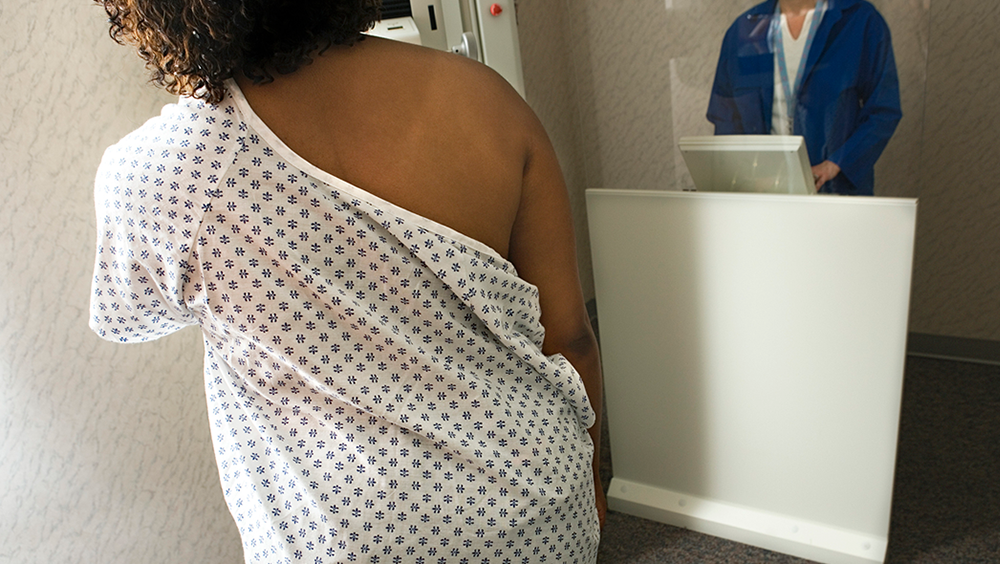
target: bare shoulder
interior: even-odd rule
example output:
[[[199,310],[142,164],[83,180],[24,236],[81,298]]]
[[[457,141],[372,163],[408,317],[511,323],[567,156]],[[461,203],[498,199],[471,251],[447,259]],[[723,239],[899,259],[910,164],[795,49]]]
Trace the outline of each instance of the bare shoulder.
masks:
[[[288,147],[321,169],[408,210],[438,222],[489,245],[503,256],[507,256],[513,223],[523,208],[525,191],[539,184],[528,179],[539,146],[547,144],[545,133],[529,106],[505,79],[484,64],[453,54],[370,36],[351,47],[333,47],[306,66],[267,85],[245,89],[250,105]]]
[[[402,65],[401,73],[405,78],[405,82],[414,93],[427,96],[426,101],[435,103],[456,117],[463,116],[479,120],[496,120],[508,130],[515,127],[531,127],[535,124],[534,114],[516,90],[497,72],[483,63],[458,55],[433,49],[395,42],[381,40],[376,47],[386,59],[379,67],[386,68]]]

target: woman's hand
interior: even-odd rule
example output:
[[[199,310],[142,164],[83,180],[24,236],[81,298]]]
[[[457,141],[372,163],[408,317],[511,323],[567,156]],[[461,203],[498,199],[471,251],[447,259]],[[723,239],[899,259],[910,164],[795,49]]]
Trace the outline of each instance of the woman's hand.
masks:
[[[597,471],[594,472],[595,484],[595,491],[596,503],[601,531],[603,532],[607,509],[607,501],[599,475]]]
[[[817,191],[827,182],[831,180],[839,174],[841,169],[838,165],[829,160],[826,160],[811,168],[813,177],[815,182],[815,187]]]

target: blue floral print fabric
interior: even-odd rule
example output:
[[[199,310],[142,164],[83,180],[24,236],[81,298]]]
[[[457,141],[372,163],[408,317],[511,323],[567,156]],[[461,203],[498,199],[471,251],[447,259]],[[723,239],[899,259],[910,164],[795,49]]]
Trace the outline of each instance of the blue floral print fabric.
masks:
[[[518,277],[513,265],[482,243],[378,198],[320,170],[290,151],[254,114],[234,83],[227,98],[217,106],[184,98],[106,151],[95,184],[98,236],[90,325],[103,339],[136,343],[162,337],[189,325],[200,326],[205,342],[205,380],[213,442],[225,500],[239,528],[247,563],[462,563],[595,562],[599,535],[591,466],[593,447],[586,430],[595,419],[579,375],[562,355],[544,356],[537,288]]]

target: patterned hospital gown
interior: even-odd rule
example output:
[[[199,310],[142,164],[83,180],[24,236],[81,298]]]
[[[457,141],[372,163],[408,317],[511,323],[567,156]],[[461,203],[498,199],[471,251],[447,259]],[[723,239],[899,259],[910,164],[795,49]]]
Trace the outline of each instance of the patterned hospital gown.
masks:
[[[189,325],[201,325],[205,344],[205,377],[213,442],[225,498],[240,531],[247,563],[462,563],[595,562],[599,536],[591,467],[592,445],[586,430],[595,420],[579,375],[562,356],[543,356],[537,289],[518,277],[512,265],[482,243],[384,201],[316,168],[288,149],[251,110],[234,83],[227,98],[217,106],[184,98],[106,151],[95,184],[98,236],[90,325],[101,337],[118,342],[150,341]]]

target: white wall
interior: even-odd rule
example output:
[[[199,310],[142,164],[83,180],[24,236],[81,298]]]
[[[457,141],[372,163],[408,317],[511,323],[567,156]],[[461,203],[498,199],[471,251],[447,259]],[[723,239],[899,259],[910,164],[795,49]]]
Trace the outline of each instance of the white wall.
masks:
[[[169,98],[147,85],[141,63],[129,49],[115,45],[108,37],[103,10],[87,2],[4,1],[0,7],[0,77],[5,92],[0,97],[0,319],[0,563],[87,562],[116,563],[241,562],[243,551],[223,500],[212,454],[201,374],[202,346],[197,330],[188,330],[156,343],[130,347],[103,342],[87,329],[89,288],[94,256],[95,226],[92,192],[93,178],[104,148],[157,112]]]

